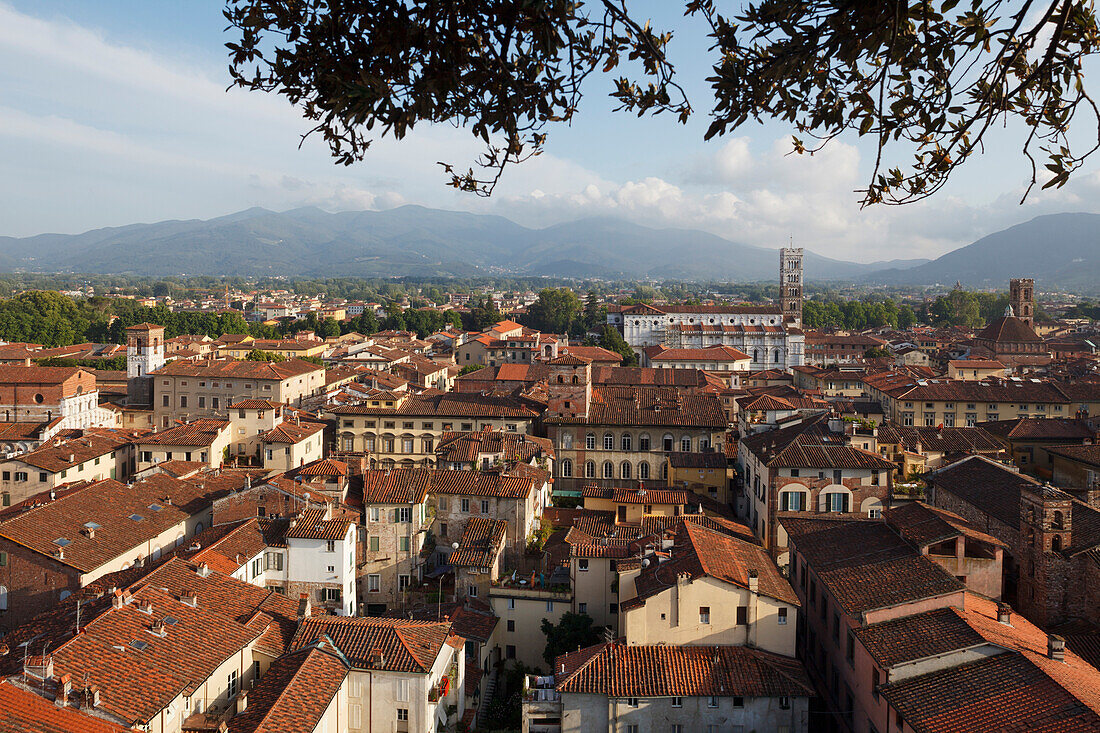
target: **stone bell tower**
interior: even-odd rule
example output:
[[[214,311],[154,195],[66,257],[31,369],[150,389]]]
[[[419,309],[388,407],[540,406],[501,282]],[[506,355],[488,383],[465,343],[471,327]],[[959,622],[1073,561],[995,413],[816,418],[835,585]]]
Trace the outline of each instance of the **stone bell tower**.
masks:
[[[786,247],[779,250],[780,262],[780,296],[783,320],[797,327],[801,327],[803,296],[803,248]]]
[[[1009,301],[1014,315],[1025,322],[1029,327],[1034,328],[1034,278],[1015,278],[1010,280],[1010,290]]]
[[[127,342],[127,351],[128,403],[134,405],[151,405],[153,397],[152,392],[152,379],[149,374],[165,365],[164,327],[148,322],[126,328]]]

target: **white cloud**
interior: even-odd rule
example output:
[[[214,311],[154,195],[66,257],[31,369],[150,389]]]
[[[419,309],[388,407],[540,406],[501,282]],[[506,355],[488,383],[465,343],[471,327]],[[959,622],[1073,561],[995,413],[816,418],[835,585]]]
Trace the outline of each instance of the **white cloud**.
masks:
[[[481,153],[480,143],[464,131],[445,125],[421,126],[404,141],[376,140],[363,163],[347,168],[334,165],[322,140],[311,139],[299,148],[299,136],[309,125],[281,97],[226,89],[222,57],[207,66],[112,41],[104,33],[61,19],[34,17],[0,2],[0,67],[15,72],[0,76],[0,197],[6,204],[2,235],[74,230],[167,218],[210,217],[257,205],[278,210],[311,204],[328,210],[381,209],[408,203],[501,214],[533,227],[589,216],[618,216],[651,226],[700,228],[748,244],[777,247],[793,238],[796,243],[828,256],[864,260],[935,255],[1037,214],[1070,209],[1096,210],[1100,195],[1100,172],[1083,173],[1062,191],[1034,191],[1025,207],[1016,206],[1022,189],[1001,179],[947,189],[928,202],[897,208],[857,206],[869,162],[858,147],[838,139],[813,156],[791,154],[790,137],[774,130],[699,144],[698,154],[681,154],[678,166],[659,166],[655,152],[673,158],[676,152],[654,140],[652,150],[640,150],[612,139],[626,164],[595,169],[595,162],[556,155],[553,135],[548,153],[507,170],[491,200],[453,192],[437,160],[465,167]],[[987,198],[976,204],[975,190]]]

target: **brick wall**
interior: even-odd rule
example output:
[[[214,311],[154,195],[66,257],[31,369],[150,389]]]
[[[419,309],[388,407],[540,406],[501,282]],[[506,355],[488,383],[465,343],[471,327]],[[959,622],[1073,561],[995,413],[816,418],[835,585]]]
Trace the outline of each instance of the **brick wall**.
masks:
[[[26,622],[55,605],[63,591],[76,592],[80,587],[80,575],[79,571],[4,538],[0,537],[0,553],[6,553],[6,563],[0,567],[0,584],[7,588],[8,611],[0,611],[0,635]]]

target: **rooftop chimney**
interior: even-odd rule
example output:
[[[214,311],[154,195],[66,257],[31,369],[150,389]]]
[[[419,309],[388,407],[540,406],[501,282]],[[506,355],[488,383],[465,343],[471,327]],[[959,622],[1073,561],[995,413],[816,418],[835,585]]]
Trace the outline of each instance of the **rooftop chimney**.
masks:
[[[247,703],[248,693],[246,690],[242,690],[239,694],[237,698],[237,706],[236,711],[238,715],[245,711],[247,708]]]
[[[385,662],[385,658],[382,650],[377,648],[372,651],[371,658],[371,662],[372,666],[376,667],[380,667],[384,666]]]
[[[204,562],[199,564],[196,570],[197,575],[204,578],[208,577],[210,574],[210,570],[208,565]]]
[[[997,620],[1001,623],[1011,625],[1011,617],[1012,609],[1010,605],[1003,602],[997,603]]]
[[[93,540],[95,536],[95,527],[86,527],[81,530],[81,532],[83,535]]]
[[[152,615],[153,611],[153,607],[151,602],[147,601],[144,601],[139,604],[139,610],[144,613],[148,615]]]
[[[1065,641],[1063,637],[1051,633],[1048,637],[1048,657],[1055,661],[1064,661],[1065,647]]]
[[[754,569],[750,569],[748,573],[748,587],[751,593],[758,593],[759,589],[759,584],[758,571]]]
[[[311,613],[311,605],[309,595],[308,593],[301,593],[299,597],[298,610],[297,615],[299,619],[307,618]]]
[[[55,690],[55,696],[54,700],[57,707],[65,707],[68,702],[68,698],[72,689],[72,684],[71,675],[65,673],[57,682]]]
[[[193,608],[197,608],[197,595],[192,589],[184,589],[181,594],[180,601],[184,604]]]
[[[92,709],[98,707],[100,700],[100,693],[99,688],[93,685],[89,685],[84,689],[83,702],[83,708]]]
[[[166,636],[166,625],[162,619],[157,619],[159,620],[154,621],[151,627],[152,633],[162,638]]]

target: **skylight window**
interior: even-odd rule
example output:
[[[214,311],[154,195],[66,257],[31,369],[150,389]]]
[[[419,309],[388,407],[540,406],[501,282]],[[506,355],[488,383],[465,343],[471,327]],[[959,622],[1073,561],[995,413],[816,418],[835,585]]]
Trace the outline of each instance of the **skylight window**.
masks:
[[[136,522],[141,522],[145,518],[141,515],[135,513],[135,514],[128,515],[130,519]]]
[[[160,505],[155,503],[148,506],[149,509],[155,512],[159,512],[164,508]]]
[[[68,546],[72,541],[68,539],[63,537],[54,540],[54,544],[60,547]]]
[[[144,650],[149,647],[149,643],[145,641],[137,639],[135,639],[130,642],[130,646],[136,649],[140,650]]]
[[[88,522],[84,523],[83,527],[87,529],[91,529],[93,530],[101,528],[101,525],[93,521]]]
[[[178,620],[170,616],[165,616],[162,621],[167,626],[172,626],[177,624]]]

